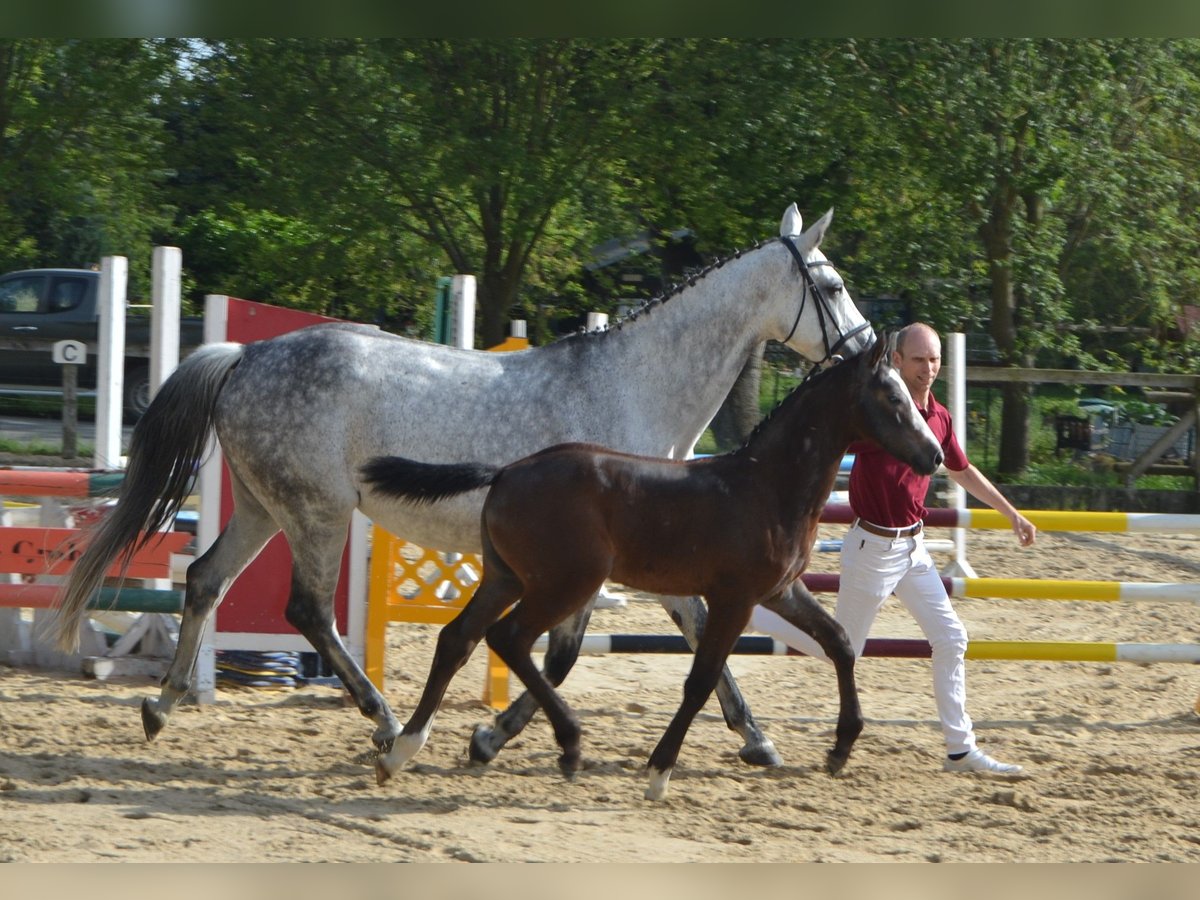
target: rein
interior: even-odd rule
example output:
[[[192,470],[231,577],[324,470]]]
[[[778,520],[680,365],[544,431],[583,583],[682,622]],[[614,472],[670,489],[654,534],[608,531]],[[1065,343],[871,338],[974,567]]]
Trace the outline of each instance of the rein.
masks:
[[[798,263],[804,282],[803,292],[797,315],[789,332],[783,343],[786,344],[792,337],[801,319],[810,289],[813,296],[825,351],[825,357],[814,364],[807,377],[811,377],[826,362],[840,358],[837,353],[847,341],[871,325],[865,321],[844,334],[838,326],[838,339],[830,346],[826,326],[826,316],[831,321],[836,323],[828,300],[824,295],[811,274],[811,269],[820,266],[834,266],[827,260],[819,260],[810,264],[802,256],[791,237],[784,236],[779,239],[788,249]]]

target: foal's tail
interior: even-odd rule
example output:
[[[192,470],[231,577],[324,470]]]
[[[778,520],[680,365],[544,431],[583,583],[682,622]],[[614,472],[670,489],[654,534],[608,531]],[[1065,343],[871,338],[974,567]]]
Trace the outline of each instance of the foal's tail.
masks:
[[[190,491],[197,468],[208,446],[216,402],[231,370],[242,357],[242,345],[225,343],[204,346],[189,355],[166,381],[134,428],[126,471],[113,509],[88,535],[87,548],[71,569],[48,627],[60,647],[70,652],[78,647],[78,624],[86,605],[117,558],[123,572],[138,551],[154,540],[155,533],[174,519]]]
[[[490,486],[501,472],[501,468],[478,463],[450,464],[424,463],[397,456],[381,456],[373,458],[360,468],[363,478],[378,494],[405,499],[419,505],[428,505],[473,490]]]

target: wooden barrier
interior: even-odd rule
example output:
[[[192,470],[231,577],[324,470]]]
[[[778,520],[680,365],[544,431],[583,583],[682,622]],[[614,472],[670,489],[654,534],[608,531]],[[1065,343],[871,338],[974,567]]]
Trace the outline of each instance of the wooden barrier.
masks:
[[[22,578],[0,585],[0,610],[5,610],[0,627],[0,658],[21,664],[31,663],[59,667],[81,663],[85,671],[100,677],[117,672],[159,674],[146,660],[118,658],[141,644],[143,654],[148,646],[167,647],[171,641],[168,627],[158,615],[143,615],[111,649],[90,625],[81,629],[83,656],[62,653],[42,642],[37,619],[54,606],[61,585],[35,581],[45,576],[56,580],[67,574],[80,553],[83,534],[79,529],[57,527],[1,526],[0,531],[0,573]],[[66,498],[96,498],[116,491],[125,475],[121,472],[44,469],[0,469],[0,495],[43,499],[52,504]],[[182,612],[182,592],[164,588],[120,586],[105,586],[88,602],[88,610],[159,614]],[[172,572],[172,557],[194,539],[187,532],[164,532],[135,554],[125,572],[115,563],[107,575],[141,580],[170,579]],[[32,628],[15,610],[34,609]]]
[[[10,527],[0,528],[0,572],[14,574],[41,576],[62,576],[67,574],[75,560],[81,555],[83,534],[76,528]],[[193,539],[187,532],[163,532],[161,536],[136,553],[124,575],[131,578],[146,579],[170,577],[170,555],[179,552]],[[107,574],[111,577],[121,577],[121,565],[115,562]]]

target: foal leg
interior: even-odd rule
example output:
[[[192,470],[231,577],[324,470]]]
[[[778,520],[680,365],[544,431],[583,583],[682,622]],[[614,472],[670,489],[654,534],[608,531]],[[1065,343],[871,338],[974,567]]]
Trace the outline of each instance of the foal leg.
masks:
[[[559,766],[564,775],[570,778],[579,770],[581,728],[577,717],[545,675],[538,670],[531,657],[532,644],[547,626],[549,611],[571,607],[576,604],[555,590],[553,598],[547,602],[546,595],[527,595],[511,614],[494,623],[487,631],[486,638],[489,646],[521,680],[546,714],[562,752],[559,759]],[[590,608],[593,594],[582,594],[577,602]]]
[[[683,701],[660,741],[650,756],[648,764],[649,782],[644,797],[649,800],[658,800],[664,797],[684,738],[695,716],[704,706],[715,687],[728,657],[749,619],[752,605],[725,598],[710,597],[708,620],[695,652],[692,668],[685,681]]]
[[[782,759],[774,745],[757,724],[729,669],[727,665],[722,667],[716,690],[726,724],[744,739],[744,745],[738,756],[747,764],[770,767],[782,765]],[[661,596],[659,600],[695,652],[707,618],[707,607],[699,597],[679,597]]]
[[[481,725],[476,728],[470,741],[469,754],[472,761],[483,764],[490,762],[507,743],[524,729],[539,707],[538,701],[527,689],[506,709],[495,718],[491,727]],[[547,651],[544,657],[544,676],[554,687],[561,684],[577,660],[582,642],[593,608],[594,596],[580,610],[549,630]]]
[[[840,703],[835,745],[827,754],[826,769],[833,776],[843,768],[864,725],[855,680],[855,656],[844,628],[813,596],[799,578],[787,590],[766,600],[761,604],[814,638],[835,667],[837,677]]]
[[[467,661],[488,627],[511,605],[520,598],[521,587],[502,567],[490,565],[484,569],[483,579],[472,598],[458,615],[439,632],[431,668],[418,705],[391,747],[376,759],[377,784],[383,784],[424,746],[431,731],[434,718],[452,678]]]
[[[187,568],[184,608],[173,659],[162,681],[158,700],[144,698],[141,707],[141,717],[146,739],[152,741],[165,726],[169,717],[190,691],[194,670],[206,624],[229,587],[245,567],[254,559],[278,528],[256,501],[243,494],[239,496],[236,480],[234,490],[237,506],[225,529],[209,549]]]

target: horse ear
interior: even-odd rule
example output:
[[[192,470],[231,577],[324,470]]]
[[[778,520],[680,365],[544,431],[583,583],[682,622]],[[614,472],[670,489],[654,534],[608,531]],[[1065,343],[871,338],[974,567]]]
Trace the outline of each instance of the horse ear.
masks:
[[[872,367],[878,367],[884,363],[890,364],[891,356],[891,352],[894,346],[895,335],[891,334],[876,332],[876,338],[870,349],[870,363]]]
[[[800,244],[804,251],[819,247],[832,220],[833,211],[831,207],[826,213],[803,234]]]
[[[798,237],[802,232],[803,228],[803,224],[801,215],[796,204],[792,203],[785,211],[782,218],[780,228],[780,237]]]

